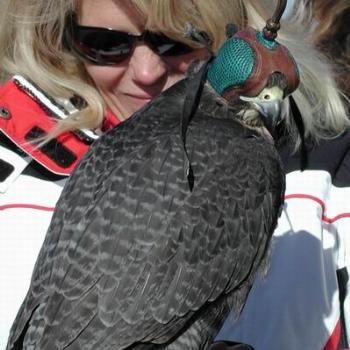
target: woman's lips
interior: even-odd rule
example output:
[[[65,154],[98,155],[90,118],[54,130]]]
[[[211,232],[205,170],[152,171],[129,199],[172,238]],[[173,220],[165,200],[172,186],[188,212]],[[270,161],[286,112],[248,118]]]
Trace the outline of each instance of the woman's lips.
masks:
[[[154,98],[154,96],[148,95],[141,95],[129,94],[130,97],[140,99],[146,100],[150,100],[150,99]]]
[[[135,104],[139,105],[143,105],[151,101],[155,96],[145,95],[139,95],[131,94],[127,94],[128,98],[134,102]]]

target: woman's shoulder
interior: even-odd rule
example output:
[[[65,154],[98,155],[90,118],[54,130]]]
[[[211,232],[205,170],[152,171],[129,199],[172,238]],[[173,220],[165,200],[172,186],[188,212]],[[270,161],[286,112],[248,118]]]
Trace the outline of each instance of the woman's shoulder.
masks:
[[[80,136],[72,132],[61,135],[51,140],[41,147],[37,147],[38,139],[45,137],[55,127],[57,119],[66,115],[67,113],[63,107],[32,83],[20,76],[15,76],[0,87],[0,132],[10,145],[12,149],[16,148],[32,159],[40,164],[48,170],[58,175],[66,176],[70,174],[80,159],[86,152],[93,139],[89,139],[88,135]]]

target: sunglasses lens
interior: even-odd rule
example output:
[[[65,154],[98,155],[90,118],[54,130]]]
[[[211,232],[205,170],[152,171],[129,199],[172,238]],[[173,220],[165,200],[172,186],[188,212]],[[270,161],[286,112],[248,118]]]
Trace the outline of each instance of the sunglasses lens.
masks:
[[[164,35],[146,31],[140,36],[136,36],[123,32],[105,28],[84,26],[77,25],[75,14],[71,17],[69,17],[66,28],[66,41],[68,45],[77,55],[91,63],[99,65],[111,65],[122,62],[128,57],[133,47],[135,40],[142,40],[154,50],[159,56],[175,56],[185,54],[193,51],[193,48],[182,43],[171,39]]]
[[[127,33],[119,32],[101,28],[93,28],[79,26],[75,26],[72,38],[73,49],[82,57],[95,64],[99,64],[103,65],[114,64],[123,61],[129,54],[132,47],[132,43],[130,37]]]
[[[193,48],[183,43],[174,40],[164,35],[148,32],[145,36],[145,40],[152,48],[158,54],[162,56],[175,56],[179,55],[186,54],[193,51]]]

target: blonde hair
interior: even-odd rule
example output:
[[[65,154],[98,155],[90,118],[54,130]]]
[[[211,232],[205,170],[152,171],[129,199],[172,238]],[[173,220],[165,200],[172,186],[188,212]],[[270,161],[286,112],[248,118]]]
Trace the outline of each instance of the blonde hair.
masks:
[[[0,65],[10,74],[20,74],[28,78],[53,97],[68,98],[73,95],[79,95],[86,103],[86,107],[60,123],[54,132],[58,133],[77,128],[96,128],[102,123],[105,104],[99,92],[89,78],[81,62],[63,47],[62,40],[65,20],[68,12],[77,10],[77,3],[73,0],[2,0],[0,15]],[[183,34],[185,24],[189,22],[207,33],[212,40],[212,47],[215,52],[225,40],[225,27],[227,23],[234,23],[239,29],[248,25],[260,30],[271,15],[277,1],[270,0],[218,0],[214,1],[202,0],[118,0],[122,3],[127,1],[144,20],[145,28],[161,32],[177,40],[186,42],[195,47]],[[350,125],[340,96],[337,90],[331,67],[324,58],[313,46],[305,28],[305,21],[297,16],[289,21],[283,21],[278,40],[289,48],[297,62],[301,72],[301,83],[299,88],[293,95],[302,112],[305,123],[306,133],[316,139],[337,135]],[[287,117],[288,125],[294,124]]]

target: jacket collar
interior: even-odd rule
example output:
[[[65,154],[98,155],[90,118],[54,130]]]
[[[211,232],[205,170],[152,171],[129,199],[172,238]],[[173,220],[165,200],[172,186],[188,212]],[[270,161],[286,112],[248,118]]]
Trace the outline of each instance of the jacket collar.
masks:
[[[42,147],[37,148],[34,140],[49,133],[55,125],[57,120],[67,118],[72,112],[76,111],[75,107],[71,104],[60,101],[56,101],[31,82],[21,76],[16,75],[3,86],[0,89],[0,131],[20,150],[24,152],[25,156],[29,156],[50,171],[59,175],[69,176],[79,161],[86,152],[92,142],[99,137],[94,131],[84,129],[72,132],[68,132],[60,135]],[[119,119],[107,110],[103,128],[108,129],[120,123]]]

